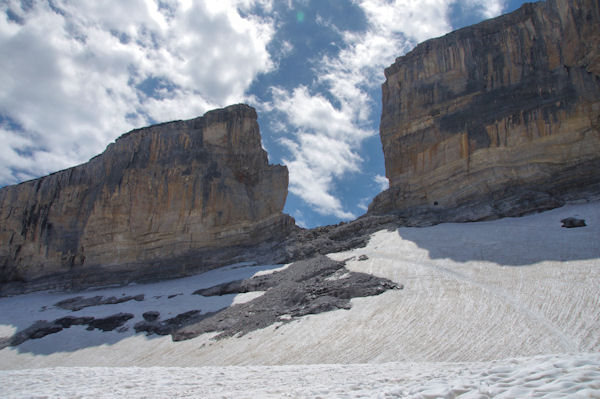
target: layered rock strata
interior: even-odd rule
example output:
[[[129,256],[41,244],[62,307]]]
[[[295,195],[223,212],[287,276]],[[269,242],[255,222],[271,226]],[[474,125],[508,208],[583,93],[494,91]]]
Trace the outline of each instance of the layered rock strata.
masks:
[[[383,107],[380,131],[390,189],[379,195],[370,206],[370,213],[415,212],[445,220],[465,221],[512,215],[559,206],[564,200],[600,192],[600,7],[597,0],[549,0],[525,5],[515,12],[424,42],[385,70],[386,81],[383,85]]]
[[[288,174],[286,166],[268,164],[267,154],[262,147],[255,109],[245,105],[236,105],[210,112],[196,119],[166,123],[132,131],[121,136],[102,153],[85,164],[0,190],[0,281],[5,292],[52,288],[69,288],[180,276],[256,256],[247,251],[268,251],[269,242],[282,239],[295,229],[293,219],[282,213],[287,194]]]

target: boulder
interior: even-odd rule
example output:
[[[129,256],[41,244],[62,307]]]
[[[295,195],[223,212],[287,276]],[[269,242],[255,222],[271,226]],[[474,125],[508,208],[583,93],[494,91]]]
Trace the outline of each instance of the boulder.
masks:
[[[143,317],[145,321],[151,322],[155,321],[159,318],[160,314],[160,312],[156,311],[148,311],[143,313]]]
[[[586,225],[585,220],[572,217],[561,219],[562,227],[568,228],[572,228],[585,227]]]

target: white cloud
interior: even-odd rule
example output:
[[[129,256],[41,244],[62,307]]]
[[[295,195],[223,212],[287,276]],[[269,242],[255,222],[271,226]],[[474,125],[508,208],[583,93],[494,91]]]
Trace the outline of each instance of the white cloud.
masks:
[[[279,58],[283,58],[288,56],[293,52],[294,48],[293,44],[289,41],[285,40],[281,43],[280,55],[279,53]]]
[[[380,190],[383,191],[389,188],[389,181],[387,177],[380,175],[376,175],[374,179],[375,183],[379,186]]]
[[[337,109],[323,96],[318,94],[311,95],[305,86],[299,86],[291,93],[280,88],[273,88],[273,107],[284,115],[288,123],[294,130],[294,136],[280,140],[289,150],[291,157],[283,160],[290,172],[290,191],[300,197],[322,215],[332,215],[344,219],[354,218],[354,214],[344,209],[340,201],[331,192],[334,180],[349,172],[358,172],[361,159],[357,152],[357,146],[363,138],[375,133],[358,127],[351,110]]]
[[[280,88],[272,88],[275,108],[286,115],[289,122],[296,128],[314,131],[337,140],[359,143],[361,139],[370,136],[374,132],[363,129],[355,123],[353,113],[352,104],[343,103],[341,109],[335,108],[327,98],[320,94],[311,94],[306,86],[299,86],[290,93]]]
[[[6,147],[0,153],[0,184],[11,183],[83,162],[99,152],[118,135],[128,130],[151,122],[195,117],[210,109],[242,101],[245,92],[257,75],[272,70],[273,63],[266,48],[274,33],[273,20],[259,18],[247,12],[251,7],[259,6],[268,11],[271,7],[271,0],[215,0],[196,2],[138,0],[33,2],[31,7],[21,6],[21,1],[11,0],[0,5],[0,54],[4,55],[0,72],[0,115],[12,121],[3,125],[1,134]]]
[[[465,0],[465,5],[471,8],[476,10],[482,17],[487,18],[491,18],[500,15],[505,8],[505,0]]]
[[[329,192],[335,178],[340,176],[348,171],[357,171],[360,158],[349,146],[325,135],[301,132],[297,136],[298,142],[287,139],[280,140],[290,151],[291,159],[283,159],[289,170],[290,180],[289,190],[313,206],[316,211],[323,215],[332,215],[344,219],[351,219],[356,216],[352,213],[344,210],[340,201]]]
[[[308,226],[304,217],[303,212],[298,209],[294,211],[293,216],[297,225],[300,227],[305,228],[309,227]]]
[[[449,0],[354,0],[364,10],[371,27],[370,32],[384,40],[389,40],[388,45],[392,47],[398,42],[393,38],[399,34],[410,40],[419,42],[442,34],[451,29],[447,16]],[[395,48],[391,50],[399,50]]]
[[[371,197],[364,197],[358,202],[357,207],[358,208],[364,212],[365,212],[368,210],[368,206],[372,199]]]

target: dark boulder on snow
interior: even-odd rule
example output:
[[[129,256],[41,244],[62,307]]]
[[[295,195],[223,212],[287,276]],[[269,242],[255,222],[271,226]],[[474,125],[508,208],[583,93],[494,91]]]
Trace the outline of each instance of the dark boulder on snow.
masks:
[[[99,329],[105,332],[113,330],[123,325],[130,319],[134,317],[134,315],[129,313],[119,313],[105,318],[95,319],[89,323],[87,330]]]
[[[158,319],[158,312],[151,311],[144,313],[143,318],[144,316],[145,321],[138,322],[134,326],[135,333],[146,332],[147,335],[168,335],[181,328],[184,326],[195,323],[214,314],[215,313],[210,313],[202,314],[200,310],[192,310],[179,314],[172,318],[160,321]],[[155,314],[156,314],[156,318],[149,320]]]
[[[148,311],[142,314],[145,321],[151,322],[157,320],[160,315],[161,314],[157,311]]]
[[[572,217],[561,219],[562,227],[568,228],[572,228],[585,227],[586,225],[585,220]]]

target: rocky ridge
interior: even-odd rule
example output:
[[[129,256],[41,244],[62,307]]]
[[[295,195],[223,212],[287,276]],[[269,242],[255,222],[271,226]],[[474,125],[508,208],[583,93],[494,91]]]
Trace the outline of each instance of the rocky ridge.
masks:
[[[390,189],[377,196],[369,208],[370,215],[395,212],[433,222],[450,221],[468,221],[522,214],[560,206],[567,200],[597,196],[600,190],[600,7],[596,0],[549,0],[523,6],[515,12],[422,43],[385,70],[386,81],[383,85],[383,106],[380,131]]]
[[[273,243],[296,229],[293,219],[282,212],[287,194],[288,172],[285,166],[269,165],[266,152],[262,149],[256,111],[247,105],[236,105],[212,111],[197,119],[171,122],[128,132],[108,146],[105,152],[84,164],[34,180],[0,189],[0,282],[4,293],[50,288],[63,289],[174,277],[202,271],[268,252]]]

